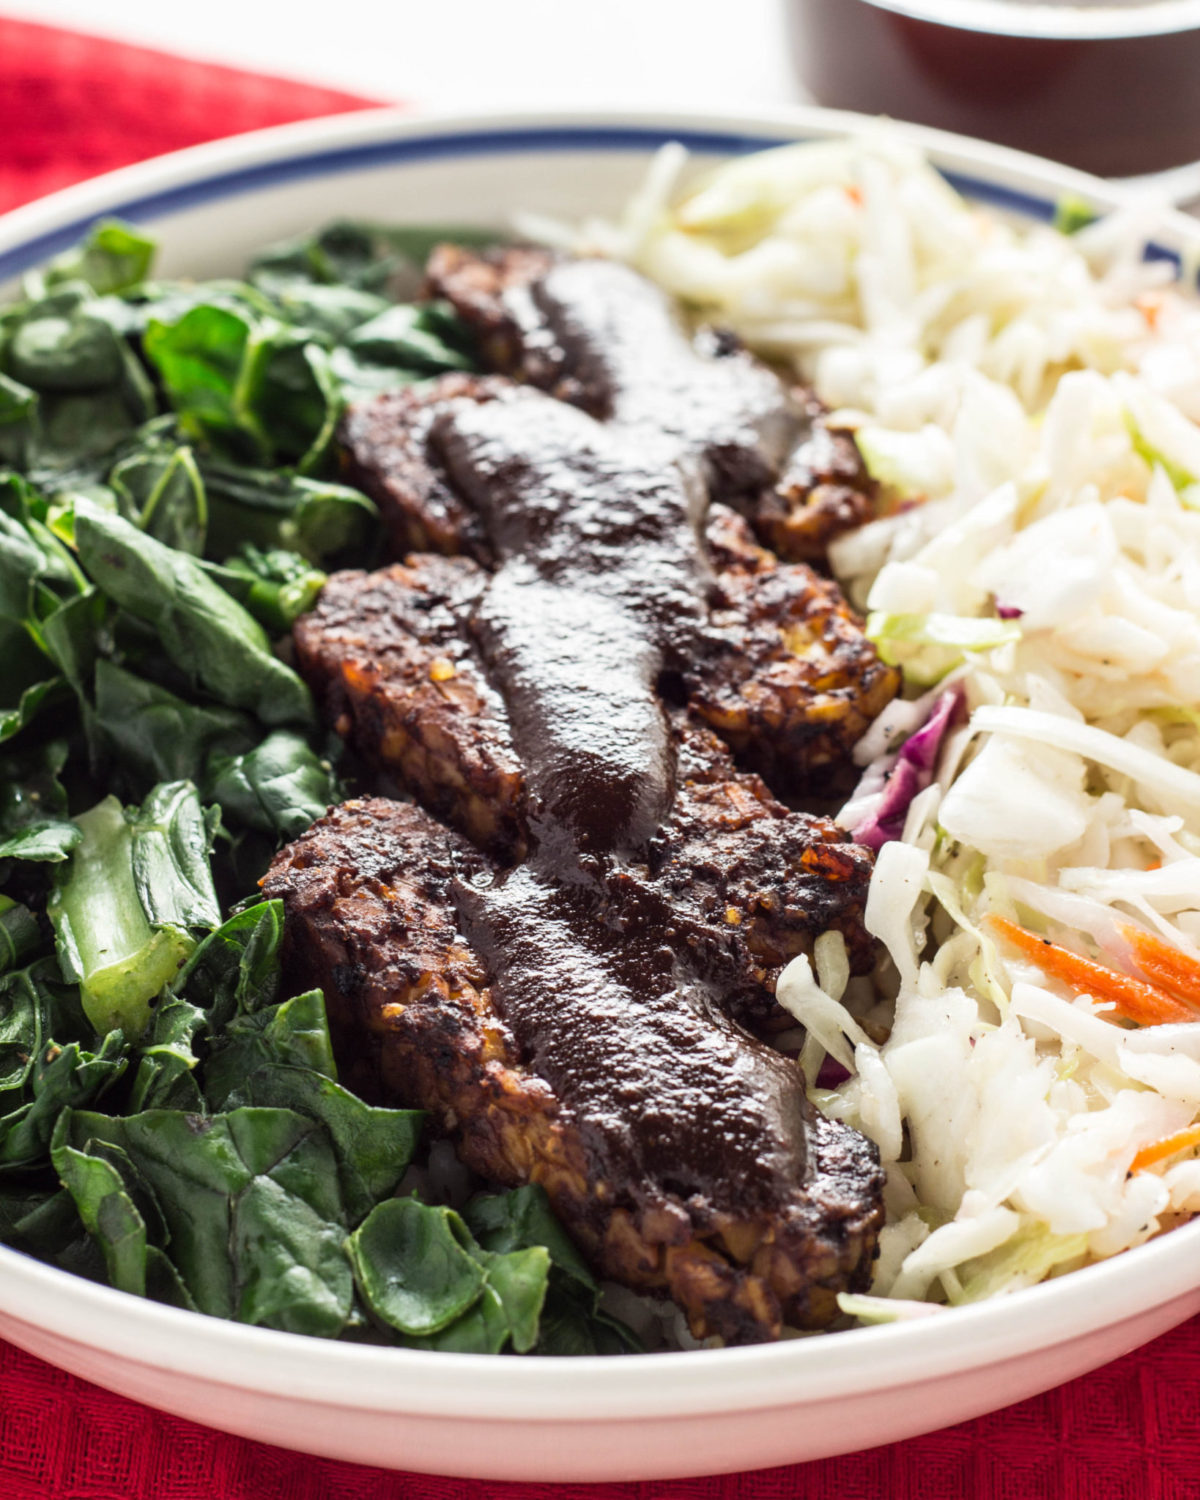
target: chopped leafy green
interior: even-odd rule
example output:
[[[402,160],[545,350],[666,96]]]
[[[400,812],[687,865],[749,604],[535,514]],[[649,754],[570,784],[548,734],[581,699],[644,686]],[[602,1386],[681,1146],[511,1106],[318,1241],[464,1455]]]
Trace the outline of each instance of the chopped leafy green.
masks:
[[[10,897],[0,896],[0,975],[7,973],[33,957],[42,945],[42,936],[40,926],[34,913],[26,906],[14,901]],[[0,1032],[0,1048],[4,1044]]]
[[[31,1075],[35,1058],[40,1048],[46,1018],[36,981],[29,972],[5,975],[0,981],[0,1109],[24,1101],[24,1089]]]
[[[81,840],[82,834],[78,826],[68,821],[47,820],[28,825],[0,842],[0,859],[11,858],[33,861],[59,863],[66,859],[71,851]]]
[[[235,755],[216,755],[209,761],[206,796],[221,808],[224,819],[287,839],[295,838],[325,813],[337,794],[337,783],[329,764],[321,760],[302,737],[290,731],[275,731],[251,751]]]
[[[514,1349],[519,1353],[529,1352],[538,1341],[540,1320],[548,1289],[551,1261],[548,1250],[539,1244],[505,1254],[484,1253],[482,1257],[490,1289],[496,1296]]]
[[[354,221],[338,221],[311,235],[303,236],[265,249],[250,263],[251,282],[276,296],[279,288],[305,282],[344,286],[354,290],[384,294],[400,272],[419,270],[435,245],[447,241],[471,247],[496,243],[496,232],[460,227],[386,226]]]
[[[167,311],[151,319],[143,336],[143,349],[158,373],[183,430],[194,439],[241,437],[249,446],[250,453],[265,458],[270,444],[246,407],[240,388],[244,366],[263,358],[262,344],[255,341],[252,315],[240,309],[215,303],[190,306],[171,322]]]
[[[48,1040],[33,1057],[28,1100],[0,1119],[0,1176],[7,1170],[25,1169],[39,1165],[47,1153],[57,1120],[64,1109],[87,1106],[97,1101],[126,1069],[127,1061],[125,1046],[119,1031],[109,1032],[94,1053],[75,1041],[62,1045]]]
[[[107,321],[88,312],[88,298],[81,298],[75,289],[69,288],[39,304],[13,329],[7,351],[8,371],[13,378],[42,393],[96,391],[116,384],[125,370],[120,338]]]
[[[10,376],[0,372],[0,461],[23,465],[29,460],[32,452],[38,409],[37,393]]]
[[[385,1323],[404,1334],[419,1337],[435,1334],[462,1316],[478,1301],[488,1280],[482,1263],[463,1246],[471,1240],[459,1216],[449,1208],[428,1206],[413,1198],[392,1198],[376,1208],[346,1244],[360,1290],[371,1310]]]
[[[0,857],[54,863],[63,861],[82,836],[67,816],[67,796],[59,778],[68,755],[67,743],[59,740],[48,742],[22,756],[7,756],[0,760]]]
[[[375,1208],[346,1244],[360,1291],[372,1313],[416,1347],[498,1354],[509,1343],[518,1354],[530,1351],[537,1344],[541,1316],[550,1283],[551,1257],[545,1246],[537,1245],[501,1252],[484,1249],[475,1241],[462,1217],[447,1207],[431,1207],[411,1198],[391,1198]]]
[[[431,1335],[402,1337],[401,1341],[408,1347],[444,1352],[500,1354],[511,1337],[511,1326],[499,1296],[490,1284],[485,1282],[478,1299],[467,1311],[444,1328]]]
[[[10,739],[30,725],[42,709],[69,695],[69,690],[62,678],[55,676],[34,683],[21,690],[14,704],[10,707],[0,707],[0,743]]]
[[[0,615],[17,623],[25,621],[31,612],[34,585],[47,570],[47,561],[44,551],[37,545],[26,526],[0,511]]]
[[[312,608],[326,581],[326,575],[298,553],[281,549],[262,550],[248,542],[214,574],[223,587],[242,603],[264,627],[274,634],[289,631],[298,617]]]
[[[9,1244],[24,1253],[34,1256],[73,1274],[101,1282],[107,1277],[102,1252],[82,1224],[72,1196],[65,1188],[53,1192],[26,1196],[26,1211],[20,1214],[17,1202],[10,1200],[14,1216],[11,1227],[4,1237]]]
[[[143,349],[156,370],[184,432],[192,439],[211,442],[230,457],[253,463],[296,463],[302,472],[316,466],[328,449],[343,401],[328,366],[328,352],[304,328],[296,328],[229,301],[194,304],[171,322],[165,310],[150,319],[143,338]]]
[[[537,1352],[569,1356],[620,1353],[641,1349],[638,1339],[627,1326],[599,1309],[600,1289],[592,1273],[555,1216],[543,1188],[534,1183],[502,1194],[477,1196],[464,1209],[464,1220],[484,1250],[507,1257],[531,1247],[544,1247],[550,1259],[550,1274],[541,1306]]]
[[[334,349],[330,357],[332,368],[350,399],[358,399],[446,371],[471,369],[475,366],[452,314],[444,303],[394,304],[346,336],[343,346]]]
[[[86,1009],[98,1031],[121,1029],[134,1038],[146,1027],[152,1002],[182,964],[194,943],[188,931],[178,927],[153,928],[141,903],[133,876],[131,831],[120,803],[111,796],[76,820],[82,839],[51,898],[49,912],[56,932],[60,964],[68,977],[80,983]]]
[[[617,1319],[590,1306],[584,1298],[574,1294],[559,1279],[552,1277],[539,1322],[539,1336],[535,1352],[542,1355],[564,1357],[580,1357],[598,1355],[616,1355],[641,1351],[642,1345],[631,1329]]]
[[[283,320],[306,329],[333,342],[341,341],[354,329],[367,322],[393,305],[386,299],[373,293],[342,285],[327,285],[300,279],[281,279],[270,282],[270,294]]]
[[[303,682],[272,653],[268,638],[251,616],[206,575],[199,561],[149,538],[120,517],[92,511],[76,516],[76,539],[81,560],[97,584],[122,607],[155,627],[165,653],[186,677],[225,705],[250,709],[266,724],[307,723],[312,719],[312,700]]]
[[[138,1113],[152,1109],[175,1109],[194,1114],[204,1113],[205,1104],[196,1075],[199,1060],[196,1050],[199,1038],[207,1032],[209,1019],[204,1010],[186,999],[169,991],[154,1011],[148,1032],[142,1037],[138,1061],[129,1099],[131,1112]]]
[[[327,1074],[308,1068],[268,1062],[251,1072],[233,1094],[239,1104],[288,1108],[322,1123],[335,1150],[348,1222],[353,1226],[396,1190],[414,1155],[421,1133],[424,1117],[421,1111],[369,1106]]]
[[[24,299],[0,314],[0,719],[0,901],[0,1242],[127,1292],[264,1326],[335,1337],[375,1317],[375,1336],[427,1349],[585,1352],[632,1345],[597,1308],[598,1287],[537,1188],[475,1200],[467,1217],[397,1196],[421,1144],[424,1115],[367,1101],[339,1080],[323,993],[296,993],[284,964],[283,904],[249,894],[266,861],[341,795],[337,764],[325,757],[308,688],[287,664],[283,638],[318,598],[328,567],[373,566],[381,528],[373,501],[337,478],[336,430],[348,401],[474,364],[473,338],[448,304],[398,302],[437,239],[479,242],[492,236],[344,223],[262,254],[246,281],[150,282],[154,243],[132,226],[108,221],[24,283]],[[224,916],[219,897],[243,903]]]
[[[112,452],[139,424],[155,414],[157,403],[152,383],[113,315],[120,304],[115,298],[99,297],[82,281],[70,281],[46,290],[44,294],[17,307],[7,320],[7,336],[0,348],[6,383],[0,394],[0,455],[22,466],[35,483],[49,483],[54,477],[84,468],[92,472],[102,455]]]
[[[101,294],[124,292],[146,279],[152,267],[156,247],[155,242],[127,223],[117,220],[104,220],[97,222],[79,245],[55,258],[41,273],[36,273],[26,291],[35,298],[63,283],[82,281]]]
[[[209,861],[214,821],[204,814],[194,785],[187,781],[160,784],[147,796],[132,822],[132,870],[138,896],[152,924],[159,925],[175,924],[191,929],[213,930],[220,925],[220,913],[213,885]]]
[[[289,1110],[248,1108],[206,1118],[169,1110],[153,1110],[123,1118],[73,1112],[63,1140],[79,1150],[90,1140],[121,1148],[153,1192],[169,1236],[170,1258],[199,1311],[299,1333],[334,1337],[345,1325],[351,1311],[352,1277],[341,1247],[344,1234],[336,1161],[319,1125]]]
[[[146,1290],[147,1233],[146,1223],[129,1193],[121,1174],[110,1159],[96,1151],[80,1150],[61,1142],[51,1147],[51,1159],[61,1182],[71,1195],[83,1225],[103,1252],[109,1283],[118,1289],[144,1297]],[[69,1117],[64,1114],[60,1119],[65,1125]]]
[[[466,355],[448,344],[443,336],[448,312],[447,304],[393,305],[353,331],[345,341],[347,350],[364,363],[435,373],[445,369],[469,370],[473,367]]]
[[[241,467],[209,460],[202,467],[210,507],[209,544],[219,554],[228,555],[247,544],[266,550],[281,549],[293,551],[314,563],[365,545],[378,515],[374,503],[360,491],[334,481],[309,478],[287,472]]]
[[[104,601],[95,589],[88,588],[54,609],[30,629],[44,652],[78,696],[82,697],[95,665],[105,618]]]
[[[172,987],[175,994],[186,996],[210,1014],[212,1026],[223,1030],[235,1015],[253,1013],[273,1005],[278,993],[283,921],[282,901],[265,901],[234,914],[200,943]]]
[[[82,836],[53,892],[48,910],[56,932],[59,960],[65,974],[80,984],[85,1010],[99,1034],[118,1029],[134,1039],[145,1030],[153,1003],[195,947],[194,929],[215,928],[221,919],[207,859],[211,833],[193,784],[181,782],[159,785],[131,817],[112,796],[75,820]]]
[[[597,1284],[586,1263],[555,1216],[543,1188],[534,1183],[502,1194],[477,1196],[465,1209],[464,1218],[471,1231],[485,1249],[498,1253],[507,1253],[529,1246],[545,1246],[557,1269],[567,1278],[590,1292],[598,1291]]]
[[[214,705],[200,706],[189,702],[165,688],[141,678],[104,658],[96,662],[94,678],[95,713],[92,721],[95,731],[103,736],[104,743],[119,772],[131,772],[143,783],[201,779],[210,753],[218,749],[230,754],[247,749],[254,743],[253,722],[243,713]]]
[[[272,1065],[306,1069],[325,1077],[336,1079],[336,1071],[326,1018],[324,998],[319,990],[314,990],[255,1012],[235,1016],[226,1026],[223,1035],[215,1045],[205,1070],[205,1091],[210,1106],[220,1110],[259,1068]]]
[[[145,444],[117,461],[109,474],[108,481],[118,498],[122,513],[141,529],[161,542],[189,553],[199,554],[203,551],[207,522],[207,500],[203,481],[191,446],[169,443]]]

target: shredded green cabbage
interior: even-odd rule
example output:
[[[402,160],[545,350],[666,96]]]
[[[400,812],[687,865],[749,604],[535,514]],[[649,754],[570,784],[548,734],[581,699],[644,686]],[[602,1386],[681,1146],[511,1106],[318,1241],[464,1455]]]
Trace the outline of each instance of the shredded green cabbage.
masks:
[[[907,682],[914,686],[926,688],[934,685],[965,660],[967,654],[988,651],[1021,640],[1021,630],[1016,622],[990,618],[963,617],[940,613],[920,614],[900,614],[875,611],[868,616],[866,632],[885,662],[902,668]]]

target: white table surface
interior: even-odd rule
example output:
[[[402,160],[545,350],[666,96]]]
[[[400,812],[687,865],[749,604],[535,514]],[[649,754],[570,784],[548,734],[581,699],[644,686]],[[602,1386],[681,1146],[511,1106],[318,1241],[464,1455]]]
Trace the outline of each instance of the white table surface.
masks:
[[[785,51],[780,0],[513,0],[337,0],[333,5],[268,3],[258,0],[0,0],[0,11],[10,16],[71,28],[212,61],[321,83],[383,100],[406,100],[420,107],[592,105],[613,104],[671,107],[771,106],[801,100]]]

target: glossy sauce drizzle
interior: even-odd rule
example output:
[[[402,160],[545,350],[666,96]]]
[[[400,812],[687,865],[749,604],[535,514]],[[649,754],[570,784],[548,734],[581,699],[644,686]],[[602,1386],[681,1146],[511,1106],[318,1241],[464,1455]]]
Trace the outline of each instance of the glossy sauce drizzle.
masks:
[[[742,1210],[777,1202],[804,1178],[807,1103],[795,1063],[750,1037],[722,1013],[707,977],[680,959],[668,940],[669,911],[647,909],[619,923],[606,908],[606,876],[645,847],[671,809],[675,791],[673,743],[657,688],[661,673],[687,658],[703,621],[708,575],[698,534],[706,495],[698,467],[660,437],[603,426],[579,410],[531,391],[512,401],[452,407],[436,425],[432,440],[454,486],[483,517],[499,566],[473,624],[492,677],[507,701],[515,746],[526,767],[533,849],[527,862],[488,885],[461,886],[456,899],[469,941],[489,968],[494,999],[528,1064],[551,1085],[610,1181],[616,1163],[624,1188],[671,1216],[670,1199]]]

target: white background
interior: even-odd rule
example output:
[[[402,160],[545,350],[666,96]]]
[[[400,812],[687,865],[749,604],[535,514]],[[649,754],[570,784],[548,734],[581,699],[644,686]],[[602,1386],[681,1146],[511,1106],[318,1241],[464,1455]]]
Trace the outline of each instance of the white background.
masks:
[[[802,99],[785,52],[781,0],[336,0],[331,4],[312,0],[85,0],[2,0],[5,14],[177,52],[192,57],[322,83],[384,101],[405,100],[422,107],[622,104],[670,107],[770,106]]]

